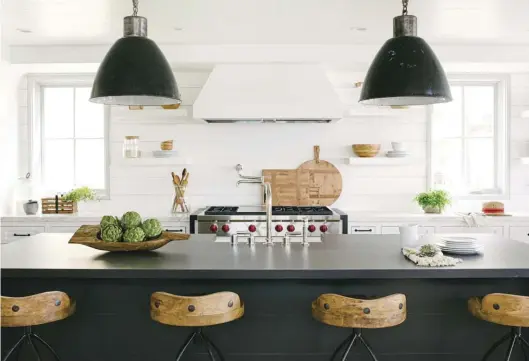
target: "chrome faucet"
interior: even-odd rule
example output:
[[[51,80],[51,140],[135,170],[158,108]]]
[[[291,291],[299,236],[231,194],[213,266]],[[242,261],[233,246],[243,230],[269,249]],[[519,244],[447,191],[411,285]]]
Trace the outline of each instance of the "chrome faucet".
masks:
[[[237,187],[241,184],[260,184],[263,186],[264,198],[266,210],[266,232],[265,245],[273,245],[272,232],[272,194],[271,185],[269,182],[265,182],[263,176],[246,176],[242,174],[243,168],[241,164],[237,164],[236,169],[238,174],[241,179],[237,181]]]

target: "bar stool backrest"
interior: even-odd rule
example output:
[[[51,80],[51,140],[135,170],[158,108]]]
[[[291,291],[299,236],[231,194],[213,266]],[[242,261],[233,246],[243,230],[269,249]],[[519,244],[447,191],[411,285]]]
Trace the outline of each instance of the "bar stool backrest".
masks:
[[[23,297],[13,297],[1,296],[1,327],[21,327],[39,325],[53,322],[67,318],[75,312],[75,304],[66,293],[58,291],[52,291]]]

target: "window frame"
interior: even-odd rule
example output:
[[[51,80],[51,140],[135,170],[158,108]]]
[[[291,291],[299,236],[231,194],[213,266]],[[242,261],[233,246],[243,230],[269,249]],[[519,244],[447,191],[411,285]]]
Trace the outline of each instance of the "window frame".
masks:
[[[42,170],[44,153],[43,146],[44,141],[43,120],[42,88],[47,87],[91,87],[95,78],[95,74],[27,74],[28,85],[27,90],[28,136],[28,166],[29,178],[37,181],[39,189],[42,185]],[[105,166],[104,173],[105,189],[95,189],[99,199],[110,199],[110,106],[104,105],[104,148]]]
[[[511,105],[510,100],[510,76],[507,74],[447,74],[449,85],[469,86],[484,85],[491,85],[495,86],[495,97],[496,111],[494,117],[494,163],[495,187],[501,191],[494,193],[471,194],[469,193],[452,195],[455,200],[487,200],[493,198],[499,200],[510,200],[510,109]],[[427,185],[429,189],[433,188],[434,175],[433,177],[432,156],[434,143],[432,131],[433,125],[433,107],[431,104],[427,109]],[[467,171],[466,162],[466,157],[463,157],[464,170]],[[466,139],[464,135],[458,139]],[[466,124],[463,118],[463,128]]]

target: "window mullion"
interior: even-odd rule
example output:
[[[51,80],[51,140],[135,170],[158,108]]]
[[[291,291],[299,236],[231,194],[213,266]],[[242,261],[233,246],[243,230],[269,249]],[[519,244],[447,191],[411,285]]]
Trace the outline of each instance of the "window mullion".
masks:
[[[76,141],[77,143],[76,134],[76,130],[75,126],[76,122],[75,116],[76,112],[76,89],[74,86],[73,91],[73,112],[72,116],[73,122],[73,184],[75,189],[77,187],[76,168]]]

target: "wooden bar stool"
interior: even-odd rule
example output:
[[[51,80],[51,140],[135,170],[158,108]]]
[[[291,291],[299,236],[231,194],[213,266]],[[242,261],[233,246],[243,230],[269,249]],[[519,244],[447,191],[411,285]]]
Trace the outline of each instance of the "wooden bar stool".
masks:
[[[215,361],[214,351],[222,361],[225,360],[220,351],[203,332],[203,327],[211,326],[229,322],[236,320],[242,317],[244,313],[244,305],[240,298],[236,293],[228,292],[221,292],[208,295],[194,297],[178,296],[163,292],[156,292],[152,294],[150,303],[151,309],[150,313],[152,319],[163,324],[174,326],[193,327],[194,329],[181,348],[176,357],[176,361],[179,361],[187,348],[196,337],[200,337],[204,343],[211,360]]]
[[[312,304],[312,314],[315,319],[328,325],[339,327],[352,328],[353,330],[352,334],[341,343],[332,355],[330,361],[334,360],[341,350],[345,349],[343,354],[341,360],[345,361],[353,345],[358,341],[366,348],[374,361],[377,361],[376,357],[371,348],[361,333],[362,329],[366,328],[375,329],[397,326],[406,320],[406,297],[402,294],[398,294],[376,299],[360,299],[345,297],[341,295],[333,294],[321,294]]]
[[[7,353],[3,360],[6,361],[13,352],[17,351],[17,359],[24,340],[30,345],[38,361],[42,360],[34,342],[35,341],[39,342],[43,345],[51,352],[56,360],[60,360],[53,348],[39,336],[33,332],[32,326],[40,325],[49,323],[64,319],[72,315],[75,311],[75,302],[65,293],[57,291],[52,291],[33,295],[25,297],[1,297],[1,327],[24,327],[24,333],[18,341]]]
[[[529,351],[529,342],[523,338],[521,332],[523,327],[529,327],[529,297],[506,294],[495,293],[489,294],[482,298],[476,297],[468,299],[468,309],[474,316],[482,320],[497,324],[511,327],[510,332],[494,343],[482,359],[487,360],[490,355],[502,344],[508,341],[509,345],[505,360],[508,361],[512,354],[515,345],[518,343],[525,355],[525,350]]]

